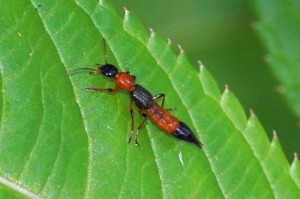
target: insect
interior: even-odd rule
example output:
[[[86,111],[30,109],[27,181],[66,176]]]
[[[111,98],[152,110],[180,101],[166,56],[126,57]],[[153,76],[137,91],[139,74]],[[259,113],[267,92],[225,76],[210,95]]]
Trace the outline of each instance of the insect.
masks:
[[[91,91],[106,91],[112,93],[116,93],[121,90],[125,90],[129,94],[130,98],[130,103],[129,108],[131,120],[131,131],[130,135],[128,139],[128,143],[130,143],[134,134],[134,117],[133,104],[135,104],[138,109],[139,113],[143,118],[142,122],[138,126],[135,136],[135,145],[139,147],[138,137],[140,130],[148,118],[161,129],[168,134],[170,134],[179,139],[190,142],[195,144],[201,148],[202,144],[198,141],[196,137],[190,128],[186,124],[169,113],[170,109],[164,109],[165,94],[161,93],[153,96],[149,91],[142,86],[135,83],[136,77],[128,72],[119,72],[117,68],[113,65],[107,62],[107,57],[105,41],[104,40],[104,44],[105,64],[97,64],[98,68],[97,69],[87,68],[78,68],[71,71],[70,75],[80,72],[84,71],[88,71],[92,74],[96,75],[101,74],[105,76],[114,80],[116,84],[114,88],[86,88],[86,90]],[[162,98],[161,105],[156,101],[160,98]]]

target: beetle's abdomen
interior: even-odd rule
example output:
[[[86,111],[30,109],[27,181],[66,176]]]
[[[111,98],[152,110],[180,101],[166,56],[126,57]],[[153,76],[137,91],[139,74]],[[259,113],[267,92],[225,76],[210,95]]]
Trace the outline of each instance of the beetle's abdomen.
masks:
[[[162,108],[164,107],[162,107],[155,102],[153,102],[152,106],[145,111],[145,112],[149,119],[155,123],[158,127],[166,132],[166,133],[171,134],[178,128],[179,124],[179,123],[178,119],[173,116],[167,111]]]
[[[202,144],[198,141],[196,137],[190,128],[184,123],[180,121],[179,124],[179,125],[175,132],[172,133],[173,136],[179,139],[187,141],[195,144],[201,148]]]

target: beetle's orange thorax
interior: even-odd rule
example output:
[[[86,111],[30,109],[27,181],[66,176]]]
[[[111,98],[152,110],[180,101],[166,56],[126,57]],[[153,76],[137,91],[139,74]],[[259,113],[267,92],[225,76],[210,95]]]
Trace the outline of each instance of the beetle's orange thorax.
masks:
[[[134,88],[135,82],[133,78],[130,74],[123,72],[119,72],[121,73],[116,74],[115,78],[116,84],[118,88],[126,90],[128,92],[129,92]]]

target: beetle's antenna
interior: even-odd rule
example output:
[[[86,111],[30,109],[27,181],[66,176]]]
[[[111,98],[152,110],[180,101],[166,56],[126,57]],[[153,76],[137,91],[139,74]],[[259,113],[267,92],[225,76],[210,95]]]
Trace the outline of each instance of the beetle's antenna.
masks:
[[[71,75],[81,72],[86,71],[90,71],[91,74],[98,74],[101,72],[97,69],[87,68],[77,68],[72,70],[71,70],[67,73],[70,75]]]
[[[105,64],[109,63],[107,61],[107,56],[106,43],[104,38],[103,41],[104,52]]]

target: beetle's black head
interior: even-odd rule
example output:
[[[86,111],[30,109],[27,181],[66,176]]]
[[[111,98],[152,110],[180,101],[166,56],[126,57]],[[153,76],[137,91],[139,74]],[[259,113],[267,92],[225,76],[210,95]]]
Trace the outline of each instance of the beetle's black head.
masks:
[[[118,70],[114,65],[110,64],[103,64],[105,65],[100,65],[98,70],[102,72],[101,73],[107,77],[112,78],[114,78],[118,72]]]

